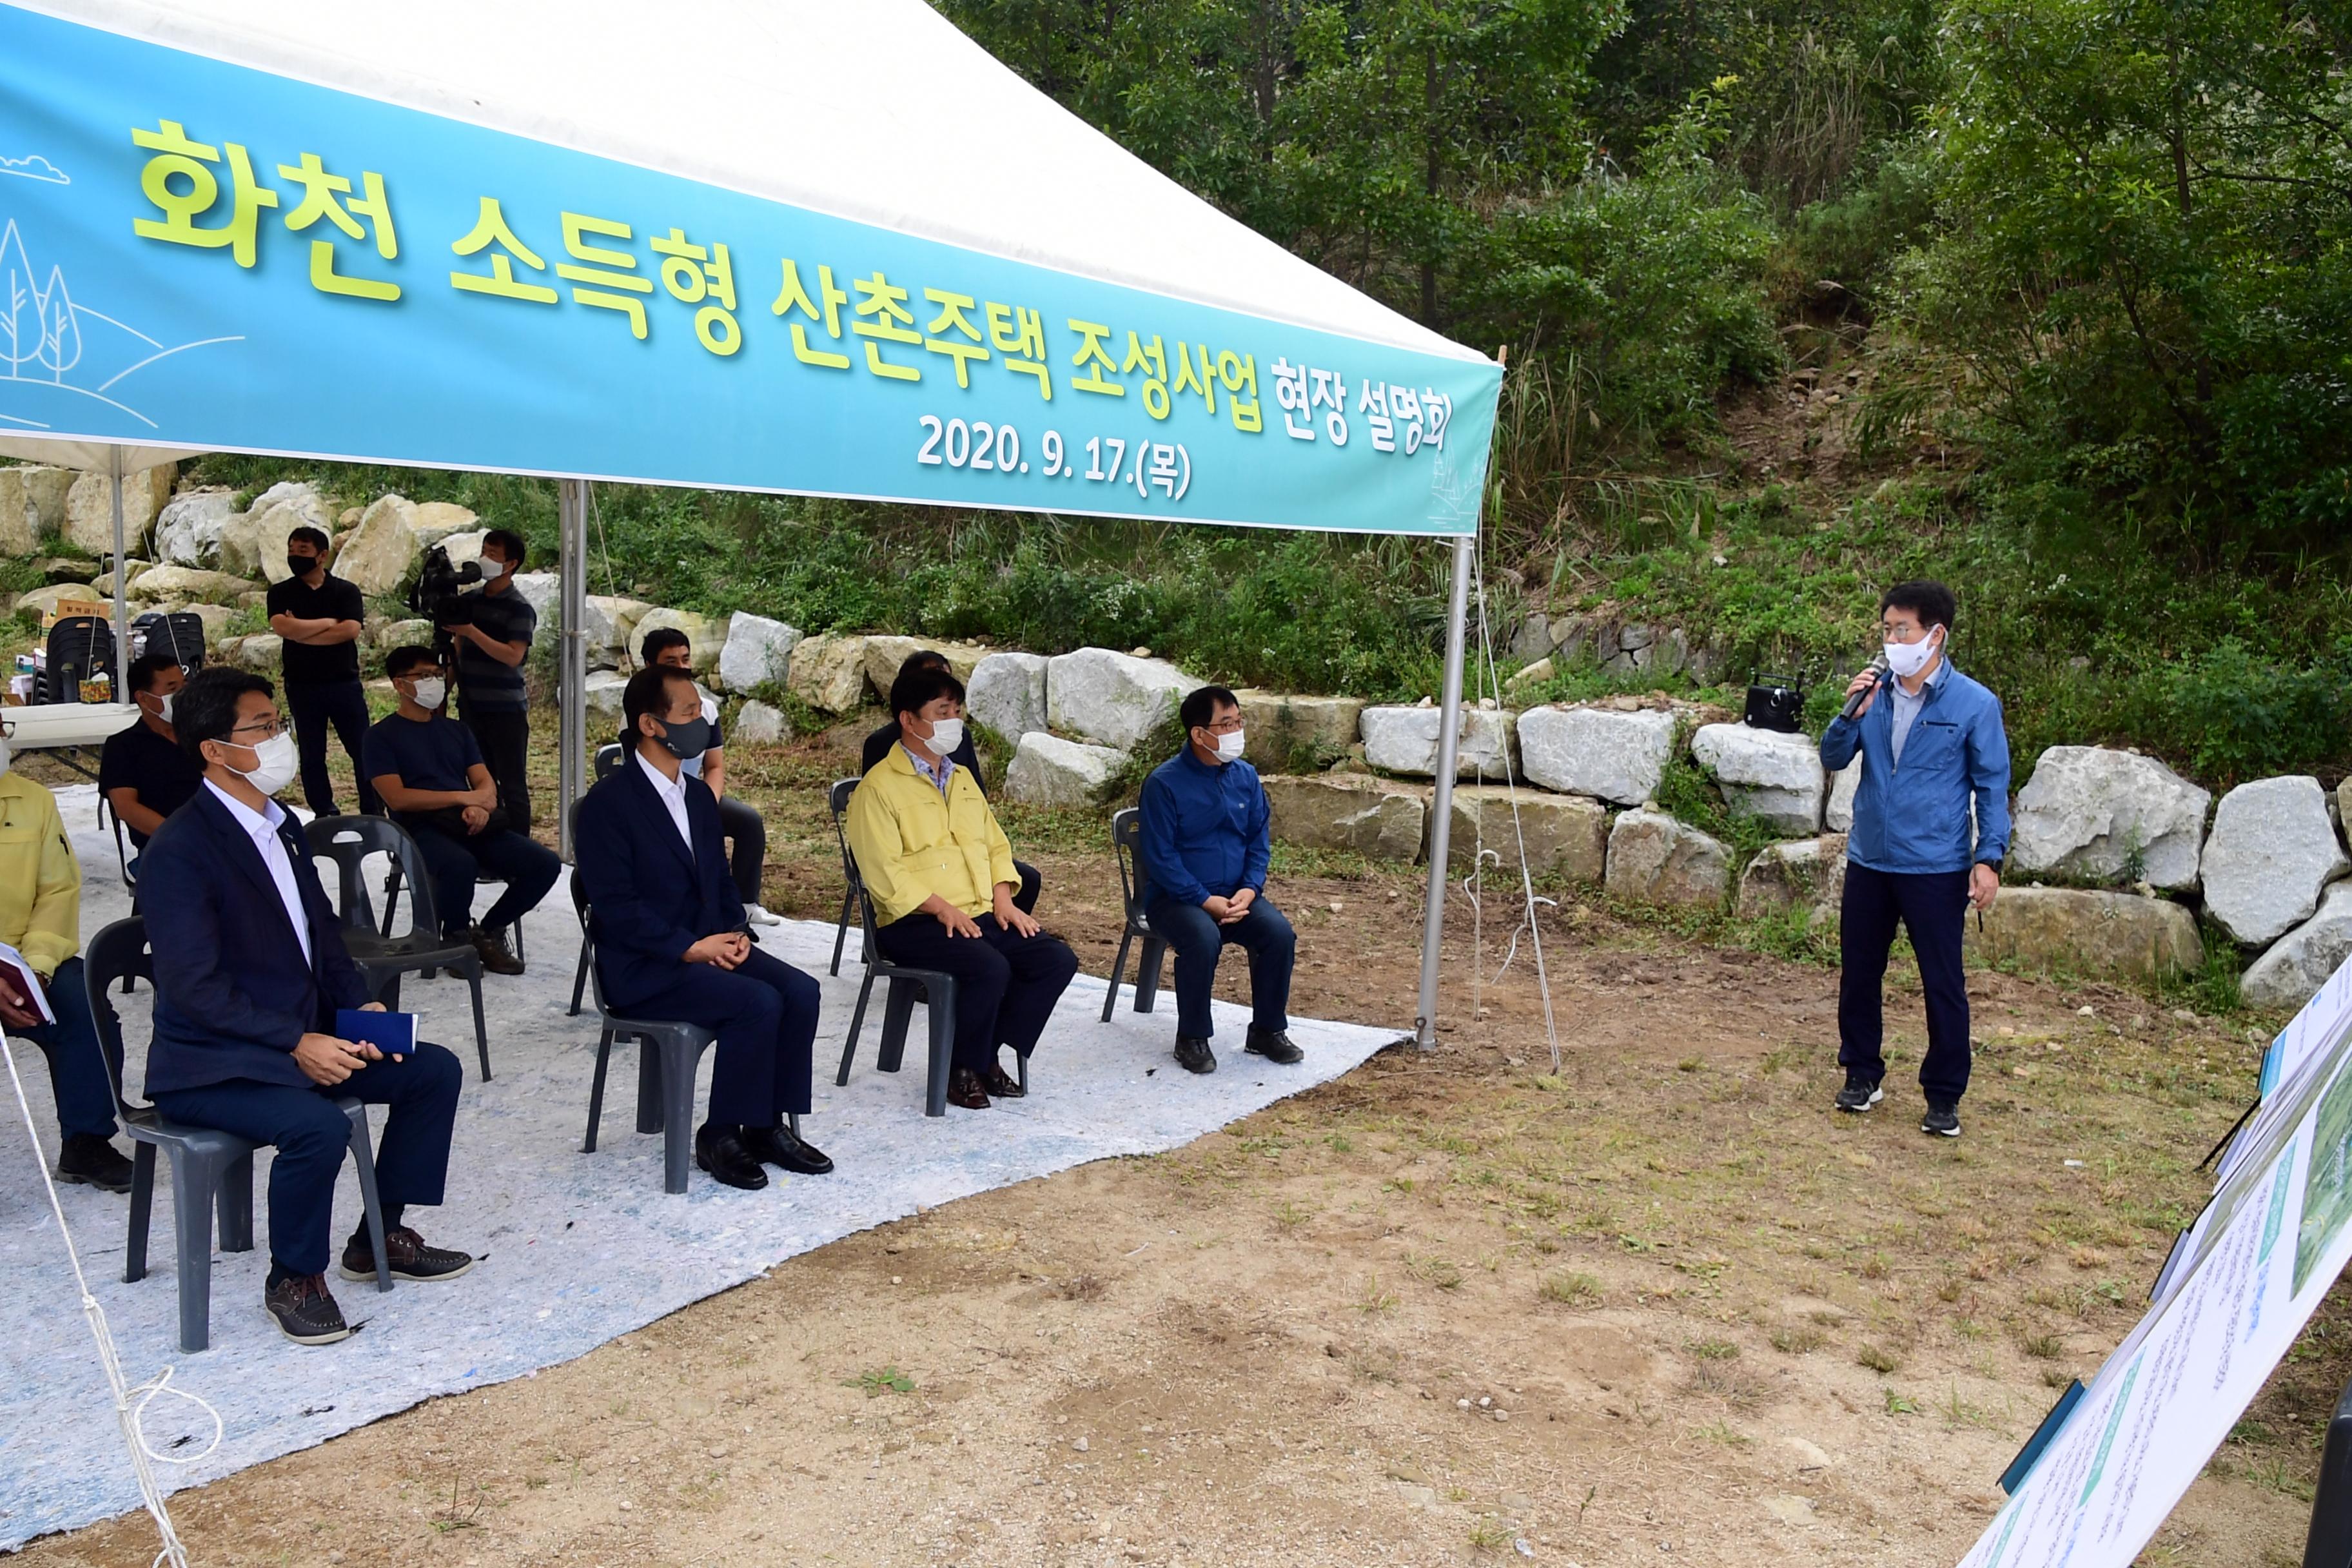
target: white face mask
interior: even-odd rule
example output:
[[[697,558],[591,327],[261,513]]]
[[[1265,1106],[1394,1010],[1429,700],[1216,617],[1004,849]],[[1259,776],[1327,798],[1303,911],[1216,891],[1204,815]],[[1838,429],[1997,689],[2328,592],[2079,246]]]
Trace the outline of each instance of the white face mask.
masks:
[[[485,582],[494,582],[507,574],[510,569],[510,563],[482,555],[478,561]]]
[[[434,677],[415,679],[414,699],[419,705],[428,710],[436,710],[442,706],[446,695],[446,683],[443,678]]]
[[[1230,733],[1222,733],[1215,736],[1215,749],[1221,762],[1229,763],[1240,760],[1244,756],[1245,742],[1245,731],[1236,731]]]
[[[1930,632],[1929,636],[1913,643],[1885,642],[1884,651],[1889,668],[1895,676],[1907,679],[1918,676],[1939,649],[1942,642]]]
[[[176,693],[167,693],[160,695],[149,694],[155,705],[155,715],[161,722],[168,725],[173,722],[173,701]]]
[[[930,737],[922,743],[937,757],[946,758],[961,746],[964,739],[965,722],[958,717],[932,721]]]
[[[257,758],[257,766],[249,771],[230,767],[248,784],[266,796],[274,795],[292,782],[298,773],[299,758],[296,744],[291,734],[281,731],[278,734],[250,749]]]

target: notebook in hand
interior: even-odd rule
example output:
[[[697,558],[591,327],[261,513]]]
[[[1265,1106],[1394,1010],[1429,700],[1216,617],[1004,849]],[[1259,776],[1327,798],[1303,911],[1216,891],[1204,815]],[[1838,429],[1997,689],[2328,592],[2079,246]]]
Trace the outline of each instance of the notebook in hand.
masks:
[[[337,1009],[335,1028],[341,1038],[370,1044],[387,1056],[414,1054],[416,1045],[416,1015],[407,1013]]]
[[[5,984],[7,994],[18,998],[46,1024],[54,1024],[57,1020],[37,973],[18,949],[0,942],[0,984]]]

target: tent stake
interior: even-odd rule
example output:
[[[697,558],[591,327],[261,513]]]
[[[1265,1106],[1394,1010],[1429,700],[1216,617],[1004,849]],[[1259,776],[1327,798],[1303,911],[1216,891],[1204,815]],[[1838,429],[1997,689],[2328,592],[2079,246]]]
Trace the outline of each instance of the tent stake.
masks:
[[[559,566],[562,626],[558,679],[560,711],[560,784],[559,850],[565,862],[573,861],[572,807],[583,793],[586,742],[584,704],[585,649],[585,521],[588,504],[588,482],[569,478],[559,481],[560,563]]]
[[[1432,808],[1429,862],[1415,1044],[1424,1049],[1434,1047],[1443,919],[1448,873],[1452,797],[1458,760],[1464,675],[1467,593],[1475,534],[1454,539],[1435,787]]]

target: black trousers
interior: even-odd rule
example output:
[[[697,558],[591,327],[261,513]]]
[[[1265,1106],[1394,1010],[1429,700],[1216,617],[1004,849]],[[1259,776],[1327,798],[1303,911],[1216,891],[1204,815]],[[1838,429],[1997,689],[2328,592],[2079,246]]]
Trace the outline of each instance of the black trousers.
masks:
[[[349,1150],[350,1121],[333,1102],[343,1096],[390,1108],[373,1159],[379,1193],[390,1227],[403,1205],[441,1204],[463,1071],[455,1057],[440,1046],[421,1042],[406,1058],[372,1061],[332,1088],[299,1087],[236,1080],[155,1094],[155,1104],[173,1121],[235,1134],[278,1150],[269,1172],[268,1226],[272,1260],[289,1273],[304,1276],[326,1272],[332,1245],[331,1210],[336,1179]]]
[[[1922,979],[1929,1042],[1918,1080],[1930,1100],[1958,1101],[1967,1089],[1970,1068],[1969,1009],[1961,955],[1969,870],[1900,875],[1848,864],[1841,918],[1842,970],[1839,999],[1840,1065],[1874,1079],[1884,1078],[1882,985],[1898,920],[1912,942]]]
[[[500,805],[505,809],[510,826],[519,833],[528,834],[532,821],[527,768],[530,728],[527,710],[478,710],[468,702],[461,714],[462,721],[473,733],[498,789]]]
[[[813,1043],[819,1018],[820,989],[814,979],[754,946],[743,964],[730,972],[707,964],[682,964],[677,977],[656,992],[615,1005],[632,1016],[697,1024],[717,1034],[709,1121],[719,1125],[777,1127],[786,1114],[804,1114],[810,1110]]]
[[[760,902],[766,844],[764,823],[759,810],[732,795],[723,795],[717,798],[721,836],[731,842],[730,866],[740,897],[746,905]]]
[[[339,815],[326,760],[329,726],[352,762],[357,783],[358,810],[362,815],[377,815],[383,807],[362,763],[363,738],[369,724],[369,711],[362,684],[355,680],[338,683],[287,685],[284,694],[294,722],[305,802],[317,816]]]
[[[1056,1004],[1077,970],[1077,957],[1065,942],[1043,931],[1026,938],[999,925],[991,912],[976,917],[980,938],[955,937],[933,916],[917,911],[880,928],[877,936],[883,953],[897,964],[946,972],[958,981],[953,1065],[979,1071],[997,1063],[999,1047],[1009,1045],[1025,1058],[1035,1047]]]
[[[415,825],[410,828],[432,878],[434,911],[446,938],[462,939],[476,922],[487,931],[501,931],[540,903],[561,875],[562,861],[555,852],[521,834],[506,830],[489,830],[460,839],[434,827]],[[505,881],[505,890],[477,922],[471,912],[478,878],[484,869]]]

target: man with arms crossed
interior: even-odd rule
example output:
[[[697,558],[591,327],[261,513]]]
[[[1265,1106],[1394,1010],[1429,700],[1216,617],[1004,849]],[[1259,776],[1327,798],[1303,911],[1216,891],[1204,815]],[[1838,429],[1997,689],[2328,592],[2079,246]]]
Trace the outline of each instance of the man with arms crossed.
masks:
[[[368,707],[360,679],[357,647],[366,610],[358,586],[327,572],[328,536],[318,528],[304,526],[289,533],[287,563],[291,577],[268,588],[267,601],[270,628],[283,639],[282,656],[286,700],[297,732],[306,803],[317,816],[338,815],[327,763],[327,731],[331,723],[356,773],[359,812],[371,816],[382,808],[362,766],[362,735],[368,725]]]

